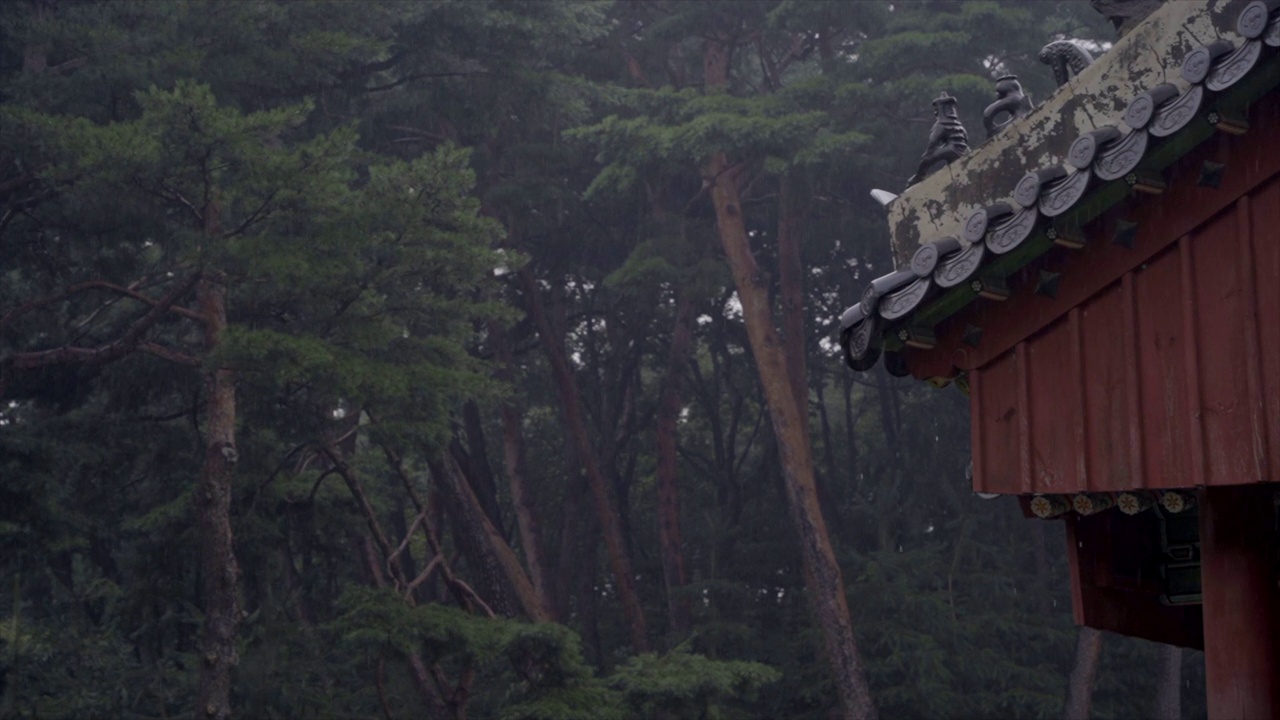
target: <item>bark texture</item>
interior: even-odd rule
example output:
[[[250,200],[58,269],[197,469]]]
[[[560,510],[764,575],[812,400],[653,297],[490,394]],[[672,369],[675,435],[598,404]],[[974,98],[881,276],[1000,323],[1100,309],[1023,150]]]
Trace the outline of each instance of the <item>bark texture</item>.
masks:
[[[724,152],[714,153],[707,159],[704,169],[716,212],[718,233],[739,295],[748,336],[775,435],[787,498],[800,536],[806,584],[838,692],[842,717],[850,719],[877,717],[856,645],[841,573],[834,554],[818,500],[807,430],[791,385],[784,346],[773,323],[767,281],[752,255],[744,222],[735,171]],[[729,40],[711,37],[704,47],[704,79],[709,90],[727,85],[730,54]]]
[[[1102,631],[1081,625],[1078,637],[1075,664],[1070,676],[1064,712],[1064,720],[1089,720],[1092,694],[1102,643]]]
[[[803,268],[800,243],[802,213],[795,204],[791,181],[783,177],[779,197],[779,217],[777,233],[782,314],[782,336],[785,341],[786,365],[790,386],[796,400],[798,414],[804,421],[803,428],[808,445],[809,430],[807,421],[808,411],[808,395],[805,338]]]
[[[236,402],[233,371],[212,366],[203,373],[206,408],[204,422],[204,455],[197,495],[197,523],[199,532],[201,587],[204,616],[200,636],[200,668],[197,695],[197,714],[201,717],[220,720],[231,717],[230,696],[232,671],[238,661],[236,638],[241,619],[239,588],[240,572],[233,548],[231,510],[233,467],[238,458],[235,440]],[[202,278],[196,286],[197,303],[205,321],[204,343],[206,354],[217,349],[226,326],[226,287],[216,279]]]

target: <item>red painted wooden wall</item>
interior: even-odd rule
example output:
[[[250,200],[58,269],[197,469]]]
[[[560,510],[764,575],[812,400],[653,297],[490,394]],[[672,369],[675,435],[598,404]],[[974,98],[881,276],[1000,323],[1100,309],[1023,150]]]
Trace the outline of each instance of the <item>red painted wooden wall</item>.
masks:
[[[1169,187],[1162,196],[1135,198],[1084,228],[1091,242],[1080,252],[1054,255],[1045,270],[1062,272],[1060,290],[1054,299],[1034,294],[1036,276],[1028,269],[1010,300],[986,303],[948,329],[935,351],[907,358],[915,374],[928,378],[940,360],[970,371],[974,491],[1013,494],[1160,489],[1280,481],[1280,93],[1272,93],[1256,104],[1250,118],[1260,130],[1240,136],[1216,135],[1167,171]],[[1225,163],[1225,175],[1217,189],[1197,184],[1204,162]],[[1111,242],[1122,223],[1138,223],[1132,249]],[[967,322],[984,327],[978,348],[965,347],[959,339]]]

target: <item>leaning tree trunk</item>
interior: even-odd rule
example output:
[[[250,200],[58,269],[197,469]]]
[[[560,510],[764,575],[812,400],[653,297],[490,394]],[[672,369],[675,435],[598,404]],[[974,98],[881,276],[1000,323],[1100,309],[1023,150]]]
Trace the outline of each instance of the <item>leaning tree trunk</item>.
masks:
[[[632,564],[618,513],[596,451],[591,442],[581,396],[570,368],[563,339],[553,331],[531,272],[527,268],[520,271],[519,276],[529,309],[539,333],[558,393],[566,426],[577,450],[596,509],[619,598],[630,633],[634,649],[638,653],[647,652],[649,647],[643,611],[639,598]]]
[[[497,494],[497,488],[489,462],[482,421],[476,401],[470,400],[463,404],[462,409],[465,443],[460,439],[455,439],[451,447],[458,462],[462,467],[474,493],[494,527],[501,529],[506,526],[502,516]]]
[[[231,518],[233,468],[237,458],[235,438],[236,402],[233,371],[215,366],[204,370],[205,412],[204,425],[204,455],[196,502],[201,579],[201,591],[204,616],[200,636],[200,667],[197,698],[197,716],[219,720],[230,717],[231,673],[237,662],[236,638],[241,618],[238,563],[234,554]],[[199,281],[196,290],[198,307],[204,318],[204,348],[207,356],[216,352],[226,325],[226,289],[221,279],[207,276]]]
[[[734,169],[723,151],[711,154],[704,167],[716,213],[718,232],[739,296],[749,341],[775,435],[787,498],[799,532],[806,585],[838,692],[843,718],[875,718],[876,713],[856,646],[842,578],[819,505],[805,423],[791,385],[783,344],[773,323],[767,282],[750,251]],[[704,77],[708,91],[727,85],[730,54],[729,41],[712,37],[704,46]]]
[[[1079,629],[1075,665],[1070,676],[1064,712],[1064,720],[1085,720],[1089,718],[1092,694],[1102,643],[1102,631],[1082,625]]]
[[[553,582],[543,554],[541,528],[536,513],[535,499],[528,478],[521,416],[514,402],[507,400],[502,403],[501,414],[503,441],[503,452],[521,545],[533,588],[543,612],[549,620],[556,621],[552,597]],[[493,339],[498,378],[508,383],[514,382],[514,366],[509,332],[492,322],[488,332]]]
[[[462,548],[493,609],[504,616],[514,617],[518,612],[537,622],[547,621],[548,616],[528,577],[516,556],[498,530],[491,522],[483,506],[451,455],[445,453],[441,458],[429,460],[428,465],[454,522]]]

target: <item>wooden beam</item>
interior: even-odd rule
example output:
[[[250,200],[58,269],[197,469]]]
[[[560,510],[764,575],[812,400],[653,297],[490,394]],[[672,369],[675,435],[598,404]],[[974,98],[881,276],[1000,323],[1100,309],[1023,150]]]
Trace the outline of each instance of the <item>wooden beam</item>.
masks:
[[[1206,488],[1200,502],[1200,523],[1207,704],[1209,720],[1243,720],[1280,718],[1280,600],[1272,558],[1276,534],[1273,484]]]

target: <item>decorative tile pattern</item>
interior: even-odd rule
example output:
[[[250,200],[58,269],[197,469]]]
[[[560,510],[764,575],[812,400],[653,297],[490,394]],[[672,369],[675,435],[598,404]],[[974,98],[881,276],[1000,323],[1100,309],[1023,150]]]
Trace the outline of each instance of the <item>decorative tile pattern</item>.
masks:
[[[1053,250],[1059,234],[1047,218],[1064,216],[1068,227],[1080,228],[1078,209],[1088,208],[1092,218],[1124,198],[1127,192],[1160,193],[1166,186],[1160,170],[1206,139],[1190,129],[1195,119],[1228,134],[1246,132],[1249,124],[1232,113],[1251,98],[1232,90],[1280,46],[1280,8],[1265,0],[1258,0],[1243,7],[1231,29],[1245,39],[1240,45],[1225,39],[1213,40],[1187,53],[1180,67],[1181,79],[1191,85],[1184,92],[1171,83],[1157,83],[1129,100],[1123,116],[1128,131],[1110,125],[1081,132],[1065,156],[1069,169],[1059,165],[1028,171],[1009,192],[1010,203],[996,196],[969,214],[961,231],[963,240],[948,236],[922,243],[907,268],[871,281],[859,301],[841,316],[841,343],[848,366],[861,371],[872,367],[883,352],[901,371],[906,362],[897,352],[902,347],[932,347],[932,326],[980,298],[1002,300],[1010,296],[1011,273]],[[1036,294],[1056,296],[1064,275],[1041,268],[1034,273]],[[1196,181],[1203,187],[1218,188],[1227,169],[1221,163],[1205,162]],[[1123,220],[1115,226],[1110,242],[1129,249],[1135,246],[1138,225]],[[963,342],[976,348],[982,329],[967,324]],[[1160,159],[1155,165],[1143,163],[1154,156]],[[1084,243],[1057,243],[1076,248]]]

